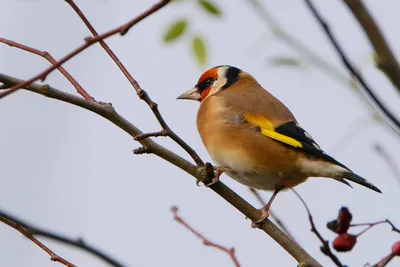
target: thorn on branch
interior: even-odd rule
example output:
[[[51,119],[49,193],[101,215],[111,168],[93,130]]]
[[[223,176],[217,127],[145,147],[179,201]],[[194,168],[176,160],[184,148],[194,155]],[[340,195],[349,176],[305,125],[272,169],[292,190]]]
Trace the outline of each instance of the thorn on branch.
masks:
[[[150,137],[164,137],[168,136],[168,131],[163,129],[163,130],[155,132],[148,133],[144,133],[136,135],[133,140],[140,141]]]
[[[236,267],[240,267],[240,265],[235,255],[235,250],[232,246],[232,248],[227,248],[211,241],[206,238],[201,234],[193,228],[178,215],[178,207],[174,206],[171,207],[171,211],[173,214],[173,219],[184,226],[187,229],[196,236],[200,239],[201,239],[204,245],[207,246],[213,247],[228,254]]]

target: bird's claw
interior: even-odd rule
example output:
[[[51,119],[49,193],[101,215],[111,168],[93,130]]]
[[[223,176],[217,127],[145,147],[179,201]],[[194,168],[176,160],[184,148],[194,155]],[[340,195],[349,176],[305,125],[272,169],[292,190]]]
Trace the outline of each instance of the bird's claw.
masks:
[[[212,171],[214,173],[214,177],[212,178],[210,182],[203,182],[203,183],[205,187],[209,187],[214,184],[219,182],[220,181],[220,177],[222,173],[223,173],[228,169],[224,167],[212,166],[212,170],[209,171]],[[211,166],[210,167],[211,169]]]
[[[208,183],[204,183],[205,188],[206,187],[209,187],[214,184],[220,181],[219,175],[218,177],[216,176],[210,180],[212,181]]]
[[[264,208],[262,209],[261,210],[261,218],[259,220],[255,221],[252,222],[251,225],[252,228],[261,228],[261,227],[266,220],[268,219],[269,215],[269,211]]]

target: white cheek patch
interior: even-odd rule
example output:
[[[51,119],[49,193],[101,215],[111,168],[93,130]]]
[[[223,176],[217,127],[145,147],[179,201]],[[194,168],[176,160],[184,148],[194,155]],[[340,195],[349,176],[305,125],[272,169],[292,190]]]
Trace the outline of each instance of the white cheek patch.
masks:
[[[216,93],[221,90],[222,87],[227,83],[227,79],[225,76],[226,72],[228,68],[229,67],[226,66],[218,68],[218,73],[217,71],[218,77],[213,83],[211,87],[210,91],[207,95],[203,100],[207,99],[210,96]]]

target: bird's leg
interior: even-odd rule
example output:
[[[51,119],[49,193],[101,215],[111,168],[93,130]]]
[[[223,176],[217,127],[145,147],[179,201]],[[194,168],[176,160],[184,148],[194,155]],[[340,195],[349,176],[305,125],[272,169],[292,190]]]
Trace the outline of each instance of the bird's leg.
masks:
[[[267,204],[260,210],[261,212],[261,218],[258,220],[254,222],[252,222],[252,228],[259,228],[262,224],[269,216],[269,210],[272,204],[272,203],[277,195],[284,187],[279,187],[277,188],[276,188],[273,194]]]

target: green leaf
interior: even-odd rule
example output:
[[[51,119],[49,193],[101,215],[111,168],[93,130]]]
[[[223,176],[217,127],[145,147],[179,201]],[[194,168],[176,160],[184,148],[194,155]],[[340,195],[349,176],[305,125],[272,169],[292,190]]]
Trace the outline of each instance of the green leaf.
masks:
[[[290,57],[284,56],[276,56],[278,57],[273,57],[268,60],[268,62],[270,65],[277,66],[281,66],[299,68],[304,68],[304,66],[303,62],[298,59]]]
[[[174,22],[171,26],[170,24],[170,26],[164,35],[163,40],[167,43],[171,42],[177,39],[181,36],[182,36],[185,31],[187,27],[188,23],[186,19],[185,19]]]
[[[205,65],[206,59],[206,48],[204,43],[202,39],[198,37],[194,37],[192,40],[192,48],[194,55],[199,63],[202,65]]]
[[[219,7],[214,3],[207,0],[200,0],[199,2],[202,8],[208,13],[215,16],[219,16],[218,17],[222,15],[222,13]]]

